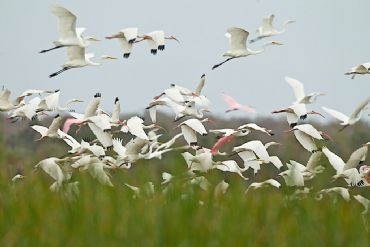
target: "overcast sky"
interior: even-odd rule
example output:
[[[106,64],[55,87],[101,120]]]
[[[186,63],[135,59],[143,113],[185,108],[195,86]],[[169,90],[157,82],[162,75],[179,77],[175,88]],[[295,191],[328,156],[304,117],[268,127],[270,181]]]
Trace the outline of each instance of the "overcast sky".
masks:
[[[195,87],[203,73],[207,74],[206,85],[203,92],[212,102],[212,110],[219,113],[227,109],[220,94],[225,92],[235,97],[238,101],[252,105],[261,114],[268,114],[274,109],[290,105],[294,99],[293,92],[284,80],[284,76],[291,76],[305,83],[306,92],[323,91],[328,95],[319,99],[312,109],[318,109],[322,106],[334,108],[349,114],[362,101],[370,94],[370,76],[359,76],[352,80],[343,74],[354,65],[370,61],[370,47],[369,16],[370,0],[349,1],[345,0],[332,1],[312,0],[237,0],[219,1],[209,0],[197,1],[193,0],[181,1],[168,0],[146,1],[33,1],[5,0],[0,2],[0,82],[16,94],[30,88],[51,89],[61,89],[63,101],[73,98],[79,98],[88,101],[97,91],[103,94],[103,107],[110,112],[115,95],[120,97],[123,111],[135,111],[144,109],[152,98],[172,83],[176,83],[191,88]],[[96,54],[95,61],[99,61],[99,55],[108,54],[121,58],[115,61],[103,61],[102,66],[70,70],[52,79],[47,78],[49,74],[58,70],[62,64],[66,62],[66,50],[60,49],[44,54],[37,54],[40,50],[52,47],[52,41],[58,39],[57,18],[49,12],[49,6],[54,3],[60,4],[70,10],[78,17],[77,27],[86,27],[85,35],[94,35],[103,41],[91,45],[87,50]],[[283,46],[270,47],[262,54],[234,60],[213,71],[211,66],[223,60],[221,56],[228,48],[228,41],[224,34],[227,28],[233,26],[242,27],[250,31],[252,38],[263,17],[275,13],[275,27],[279,29],[285,20],[290,19],[297,21],[288,27],[286,33],[273,39],[283,42]],[[182,43],[167,42],[165,51],[153,56],[144,42],[135,46],[130,58],[124,60],[121,56],[120,46],[117,40],[103,40],[105,36],[112,34],[123,28],[132,26],[138,27],[141,34],[155,30],[163,30],[169,35],[175,35]],[[258,49],[261,43],[254,43],[251,48]]]

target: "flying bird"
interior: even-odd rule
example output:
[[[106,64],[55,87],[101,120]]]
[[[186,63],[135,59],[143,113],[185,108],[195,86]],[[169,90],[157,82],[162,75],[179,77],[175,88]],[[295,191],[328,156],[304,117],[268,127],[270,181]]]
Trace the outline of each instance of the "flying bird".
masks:
[[[246,43],[249,33],[249,32],[241,28],[237,27],[232,27],[228,29],[227,28],[227,33],[224,35],[229,38],[230,42],[230,46],[228,51],[222,55],[224,56],[222,57],[230,57],[228,58],[222,62],[213,66],[212,70],[233,59],[242,57],[246,57],[246,56],[259,54],[265,51],[265,48],[270,45],[282,45],[282,43],[275,41],[271,41],[264,44],[260,50],[252,50],[248,48],[247,47]]]
[[[64,47],[74,46],[78,46],[84,48],[88,46],[90,41],[100,41],[92,36],[82,37],[82,32],[84,32],[86,28],[76,28],[76,22],[77,18],[72,12],[61,6],[57,5],[50,6],[50,11],[58,18],[59,22],[59,40],[53,42],[55,46],[53,48],[47,49],[40,51],[40,53],[43,53]]]
[[[223,93],[223,98],[227,105],[228,105],[229,109],[225,111],[227,113],[232,111],[241,110],[242,110],[246,112],[252,113],[256,113],[256,110],[251,107],[247,105],[242,105],[239,103],[231,96]]]
[[[322,107],[322,109],[335,118],[341,121],[343,121],[339,124],[343,126],[339,131],[341,131],[347,127],[348,126],[356,124],[361,118],[363,112],[366,108],[367,106],[370,102],[370,96],[367,98],[362,102],[360,104],[350,116],[350,117],[336,110],[330,109],[331,108]]]
[[[89,59],[94,57],[94,53],[86,53],[85,55],[85,48],[83,47],[75,46],[71,46],[67,48],[68,61],[63,65],[62,64],[62,69],[56,72],[49,75],[49,78],[55,77],[61,73],[73,68],[79,68],[87,66],[98,66],[101,64],[99,63],[95,63]]]
[[[351,75],[351,79],[354,79],[356,75],[361,75],[370,74],[370,70],[369,72],[370,66],[370,62],[366,62],[368,63],[364,63],[351,68],[348,72],[345,73],[345,75]]]
[[[147,40],[151,54],[156,55],[158,50],[162,51],[165,50],[165,40],[174,40],[180,43],[180,41],[174,36],[173,35],[169,36],[165,36],[165,35],[164,31],[161,30],[157,31],[153,31],[142,36],[138,36],[138,38],[142,38],[141,39],[134,42],[140,42],[146,40]]]
[[[296,22],[293,20],[288,20],[284,22],[283,27],[281,30],[276,30],[273,26],[273,21],[275,16],[276,15],[272,14],[268,16],[263,18],[262,20],[262,24],[257,30],[257,37],[254,39],[250,40],[250,43],[252,43],[267,37],[269,37],[280,34],[284,33],[286,30],[287,25],[288,25]]]
[[[133,47],[133,45],[136,40],[138,36],[138,28],[134,27],[130,27],[132,28],[127,28],[123,29],[117,33],[113,35],[105,37],[107,38],[105,39],[118,39],[118,40],[121,44],[121,48],[123,52],[123,58],[129,58],[130,55]]]

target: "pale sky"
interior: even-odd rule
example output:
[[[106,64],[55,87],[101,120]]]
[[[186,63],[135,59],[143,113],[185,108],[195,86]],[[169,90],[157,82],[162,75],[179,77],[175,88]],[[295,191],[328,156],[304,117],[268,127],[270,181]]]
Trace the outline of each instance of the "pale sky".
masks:
[[[240,0],[218,1],[211,0],[197,1],[193,0],[181,1],[168,0],[146,1],[124,1],[120,0],[104,1],[33,1],[5,0],[0,2],[0,28],[1,32],[0,47],[0,82],[16,94],[30,88],[51,89],[61,89],[63,102],[71,98],[78,98],[88,101],[97,91],[102,93],[103,108],[110,111],[115,97],[119,95],[123,112],[142,111],[152,98],[173,83],[194,89],[202,74],[207,73],[206,85],[203,92],[212,102],[212,110],[217,113],[223,112],[226,108],[220,94],[225,92],[233,96],[241,103],[251,104],[260,114],[269,114],[274,109],[289,106],[294,100],[293,92],[284,79],[285,75],[295,78],[305,83],[306,92],[321,91],[328,94],[308,109],[319,109],[322,105],[350,114],[358,104],[370,95],[370,76],[359,76],[352,80],[343,74],[350,68],[358,64],[370,61],[370,48],[369,15],[370,1],[366,0],[349,1],[345,0],[332,1],[312,0]],[[121,57],[116,61],[104,61],[101,66],[70,70],[52,79],[47,78],[49,74],[60,69],[62,64],[66,62],[66,50],[62,49],[39,55],[40,50],[53,47],[52,41],[58,39],[57,18],[49,12],[49,6],[54,3],[62,5],[78,16],[77,27],[86,27],[85,35],[93,35],[103,41],[91,45],[87,50],[96,54],[94,61],[100,62],[99,56],[106,54]],[[250,31],[250,37],[254,37],[255,31],[261,23],[262,17],[275,13],[274,26],[279,30],[283,22],[289,18],[297,22],[288,26],[286,33],[272,39],[281,41],[285,45],[267,48],[266,52],[259,55],[236,59],[211,72],[212,65],[223,60],[221,56],[228,48],[228,41],[224,34],[227,28],[233,26],[241,27]],[[104,40],[105,36],[113,34],[123,28],[132,26],[138,27],[141,34],[156,30],[164,30],[166,34],[176,36],[182,43],[167,42],[165,51],[153,56],[144,42],[135,46],[130,58],[123,60],[118,40]],[[262,42],[252,44],[251,48],[258,49]]]

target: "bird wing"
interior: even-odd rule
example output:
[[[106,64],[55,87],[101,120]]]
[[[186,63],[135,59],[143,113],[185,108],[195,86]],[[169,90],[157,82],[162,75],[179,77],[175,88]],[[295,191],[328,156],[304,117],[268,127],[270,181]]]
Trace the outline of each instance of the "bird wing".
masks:
[[[344,161],[337,155],[329,150],[327,147],[324,147],[323,146],[322,151],[326,157],[327,157],[329,162],[336,171],[337,173],[338,174],[342,172],[343,172],[345,165]]]
[[[367,145],[359,148],[353,152],[348,160],[345,165],[344,170],[352,168],[356,168],[362,161],[365,161],[367,155],[368,149]]]
[[[130,44],[126,38],[118,38],[119,41],[121,45],[121,48],[124,54],[131,53],[133,45],[131,42]]]
[[[367,98],[367,99],[362,102],[361,103],[355,110],[351,115],[351,118],[360,118],[362,113],[367,106],[370,102],[370,97]]]
[[[48,109],[52,110],[56,110],[58,108],[59,104],[60,91],[53,93],[49,95],[44,98],[46,104],[48,108]]]
[[[1,95],[0,96],[0,104],[8,103],[9,102],[9,98],[11,93],[10,90],[6,89],[4,90],[3,90]]]
[[[165,43],[165,35],[163,31],[154,31],[146,35],[150,36],[155,44],[155,48],[152,49],[157,49],[158,46],[166,44]]]
[[[200,80],[195,90],[195,94],[200,95],[203,88],[205,84],[205,75],[203,75]]]
[[[76,152],[79,147],[81,146],[79,142],[78,142],[71,136],[67,134],[61,130],[58,130],[57,132],[60,137],[64,140],[66,144],[70,146],[72,149],[71,148],[70,152]]]
[[[291,113],[287,112],[286,115],[288,124],[291,125],[291,124],[295,124],[297,123],[299,119],[297,115],[295,113]]]
[[[66,119],[66,120],[63,126],[63,131],[64,133],[68,133],[68,130],[69,132],[71,126],[74,124],[80,123],[81,121],[81,120],[73,118],[70,118]]]
[[[291,86],[294,92],[295,97],[297,102],[298,102],[305,97],[304,86],[301,82],[293,78],[289,77],[285,77],[286,82]]]
[[[311,136],[308,135],[302,131],[298,130],[293,132],[297,140],[303,147],[304,148],[310,152],[317,150],[317,147]]]
[[[216,155],[221,147],[222,147],[235,138],[234,135],[226,135],[228,136],[224,136],[217,141],[211,149],[211,151],[212,155]]]
[[[230,41],[230,50],[234,50],[232,51],[239,50],[246,50],[246,43],[249,33],[249,32],[241,28],[235,27],[230,27],[232,28],[227,29],[228,36]]]
[[[111,121],[114,123],[116,123],[120,121],[120,113],[121,111],[120,102],[118,98],[118,96],[115,100],[114,106],[112,114]]]
[[[312,137],[312,138],[319,139],[319,140],[323,139],[319,131],[316,130],[312,125],[308,124],[306,124],[296,125],[295,129],[297,129]]]
[[[115,138],[114,140],[113,138],[113,149],[119,156],[124,157],[126,152],[126,148],[122,145],[122,140],[120,139]]]
[[[138,32],[138,28],[132,27],[130,28],[126,28],[121,30],[121,31],[124,35],[127,41],[134,40],[137,38]]]
[[[166,89],[164,92],[169,99],[176,102],[182,102],[184,101],[184,97],[183,96],[180,92],[178,88],[174,87],[173,87]]]
[[[85,49],[84,47],[76,46],[68,46],[67,48],[67,52],[68,60],[69,62],[74,61],[85,61]]]
[[[202,135],[207,134],[207,131],[202,123],[202,122],[197,119],[189,119],[185,121],[181,124],[184,124],[188,126],[194,130],[195,131]]]
[[[84,117],[87,118],[96,115],[96,112],[100,104],[101,97],[102,96],[98,93],[94,95],[94,97],[89,103],[85,110]]]
[[[153,106],[148,109],[149,113],[152,123],[156,123],[156,105]]]
[[[269,161],[269,155],[266,149],[262,143],[261,141],[255,140],[256,141],[251,141],[246,143],[242,145],[243,147],[244,148],[252,150],[259,158],[267,161],[268,159]]]
[[[57,133],[62,124],[62,117],[59,115],[57,115],[53,120],[51,124],[48,129],[48,133]]]
[[[320,161],[322,157],[323,153],[321,151],[317,151],[317,152],[312,153],[307,163],[306,168],[307,171],[314,172],[316,167],[319,165],[320,165]]]
[[[149,139],[143,128],[143,120],[140,118],[136,116],[134,116],[127,120],[127,125],[131,134],[145,140],[149,140]]]
[[[280,159],[276,156],[270,156],[268,161],[272,163],[277,169],[281,169],[279,168],[283,167],[283,165]]]
[[[298,117],[300,117],[307,114],[307,112],[306,105],[301,103],[295,103],[291,106],[290,107]]]
[[[191,128],[186,125],[182,125],[181,128],[182,133],[186,142],[190,145],[197,142],[196,132]]]
[[[61,6],[57,5],[52,5],[50,8],[51,13],[58,17],[59,21],[59,31],[60,39],[64,40],[73,39],[77,38],[76,27],[76,21],[77,17],[71,12],[65,8]]]
[[[234,98],[229,95],[223,93],[222,96],[223,94],[223,98],[226,103],[229,107],[231,109],[237,108],[241,106]]]
[[[41,134],[41,136],[45,136],[48,130],[49,129],[43,126],[35,125],[34,125],[30,127],[33,128],[33,129]]]
[[[90,122],[91,121],[98,127],[102,130],[106,132],[107,131],[111,130],[110,117],[105,114],[100,114],[100,115],[89,117]]]
[[[112,147],[113,143],[112,141],[112,137],[110,133],[105,132],[93,123],[88,123],[88,125],[93,133],[97,138],[100,143],[106,148]]]
[[[274,16],[273,14],[267,17],[264,17],[262,20],[262,27],[261,25],[262,30],[262,34],[267,32],[271,32],[273,29],[272,23],[273,23]]]
[[[347,123],[349,119],[349,117],[342,113],[338,111],[331,109],[329,108],[323,107],[321,108],[333,117],[345,123]]]

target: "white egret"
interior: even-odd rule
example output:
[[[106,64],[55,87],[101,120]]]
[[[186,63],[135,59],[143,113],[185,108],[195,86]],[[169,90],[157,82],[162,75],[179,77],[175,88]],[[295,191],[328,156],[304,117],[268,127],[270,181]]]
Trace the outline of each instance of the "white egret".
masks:
[[[232,27],[227,29],[227,33],[224,35],[230,39],[230,45],[229,50],[225,53],[222,55],[225,57],[229,57],[224,61],[220,63],[213,66],[212,70],[233,59],[242,57],[246,57],[246,56],[259,54],[265,51],[265,48],[270,45],[282,45],[282,43],[275,41],[271,41],[264,44],[260,50],[252,50],[248,48],[247,47],[246,43],[249,33],[249,32],[241,28],[237,27]]]

